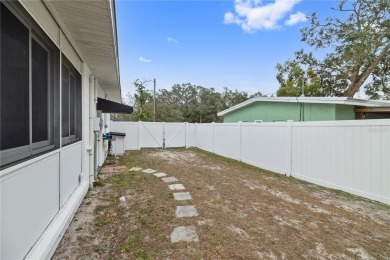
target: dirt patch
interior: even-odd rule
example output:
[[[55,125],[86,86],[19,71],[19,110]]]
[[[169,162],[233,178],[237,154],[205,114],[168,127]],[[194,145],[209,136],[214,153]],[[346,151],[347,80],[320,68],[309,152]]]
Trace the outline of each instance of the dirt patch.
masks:
[[[189,152],[183,153],[181,151],[169,150],[157,150],[153,153],[149,154],[150,159],[151,158],[155,158],[162,159],[168,163],[178,163],[176,162],[180,160],[184,160],[187,162],[196,162],[197,153],[193,152]]]
[[[176,165],[179,161],[185,162],[187,163],[187,167],[190,167],[203,168],[207,170],[217,170],[215,171],[222,170],[222,169],[220,165],[207,164],[199,164],[199,157],[196,152],[190,151],[190,150],[184,153],[183,154],[182,150],[174,149],[176,150],[158,150],[153,153],[149,154],[150,158],[152,158],[160,160],[164,160],[165,163],[170,164]]]
[[[119,157],[119,164],[130,168],[136,166],[151,168],[177,178],[185,187],[185,192],[191,192],[192,201],[174,201],[172,192],[162,180],[150,174],[131,172],[113,173],[100,175],[100,186],[90,189],[55,254],[53,259],[220,259],[390,259],[390,207],[382,204],[280,175],[267,172],[251,166],[194,149],[176,149],[172,150],[148,150],[127,152],[125,156]],[[170,234],[178,226],[194,226],[199,238],[199,242],[188,242],[170,243]],[[175,218],[176,206],[195,205],[199,216],[190,218]],[[124,203],[119,200],[122,196],[126,197]]]

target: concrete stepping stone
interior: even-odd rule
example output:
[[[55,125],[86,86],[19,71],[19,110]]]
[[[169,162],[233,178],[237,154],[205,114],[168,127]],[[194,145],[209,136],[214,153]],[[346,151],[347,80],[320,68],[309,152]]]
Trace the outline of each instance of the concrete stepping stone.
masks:
[[[159,173],[152,174],[155,176],[161,178],[159,177],[164,177],[168,175],[166,174],[161,172]]]
[[[155,171],[157,170],[150,169],[146,169],[141,172],[148,173],[149,174],[157,172]]]
[[[166,177],[161,179],[163,180],[163,181],[168,183],[169,182],[176,182],[179,180],[174,177]]]
[[[176,216],[177,218],[188,217],[193,217],[198,216],[198,213],[195,207],[196,206],[190,205],[192,206],[177,206],[176,212]]]
[[[191,197],[190,192],[176,192],[178,193],[173,193],[174,199],[175,200],[181,201],[188,200],[192,200],[192,195]]]
[[[183,184],[172,184],[167,186],[170,188],[168,189],[173,190],[184,190],[185,188]]]
[[[171,243],[182,242],[180,241],[189,242],[198,242],[199,240],[198,236],[196,232],[196,228],[192,226],[179,226],[174,229],[170,235]]]
[[[129,169],[129,171],[139,171],[143,169],[139,167],[131,167],[133,168]]]

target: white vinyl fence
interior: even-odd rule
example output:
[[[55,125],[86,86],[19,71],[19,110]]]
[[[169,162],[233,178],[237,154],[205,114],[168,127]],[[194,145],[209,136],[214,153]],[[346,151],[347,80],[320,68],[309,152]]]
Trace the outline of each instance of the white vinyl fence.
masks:
[[[194,126],[190,126],[190,124],[184,123],[170,123],[148,122],[124,122],[112,121],[110,126],[112,132],[118,132],[125,133],[125,150],[135,150],[145,148],[173,148],[194,146],[193,141],[188,141],[187,136]]]
[[[126,133],[125,144],[125,150],[131,150],[145,148],[196,147],[226,157],[244,162],[264,169],[294,177],[324,186],[341,190],[385,203],[390,205],[390,120],[356,120],[352,121],[296,122],[254,123],[214,123],[200,124],[178,123],[111,122],[112,131]]]

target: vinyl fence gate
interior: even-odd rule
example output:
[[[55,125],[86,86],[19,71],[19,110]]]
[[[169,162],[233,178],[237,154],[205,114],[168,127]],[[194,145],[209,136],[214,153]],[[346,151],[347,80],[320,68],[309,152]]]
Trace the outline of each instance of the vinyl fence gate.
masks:
[[[146,122],[139,122],[139,148],[173,148],[186,147],[186,123],[168,123]]]

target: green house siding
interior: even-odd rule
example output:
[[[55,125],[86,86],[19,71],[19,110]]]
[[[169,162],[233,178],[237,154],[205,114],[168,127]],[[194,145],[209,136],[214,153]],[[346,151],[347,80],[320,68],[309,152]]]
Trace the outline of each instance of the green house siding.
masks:
[[[335,112],[335,105],[333,104],[318,104],[306,103],[302,103],[304,108],[305,114],[304,119],[303,117],[302,121],[324,121],[335,120],[336,113]]]
[[[309,103],[259,102],[255,102],[247,106],[240,108],[229,113],[224,116],[224,122],[236,122],[240,121],[247,122],[253,122],[256,120],[262,120],[263,122],[284,121],[290,120],[297,121],[321,121],[344,120],[355,120],[354,106],[329,104]],[[303,113],[301,114],[301,105]]]
[[[271,122],[275,120],[286,120],[286,118],[291,119],[295,121],[299,120],[299,107],[292,103],[285,103],[283,104],[271,102],[256,102],[246,106],[238,109],[229,113],[224,116],[224,122],[236,122],[240,121],[247,122],[253,122],[256,120],[262,120],[265,122]]]
[[[354,106],[342,105],[336,105],[336,120],[352,120],[356,119],[354,108],[355,108]]]

